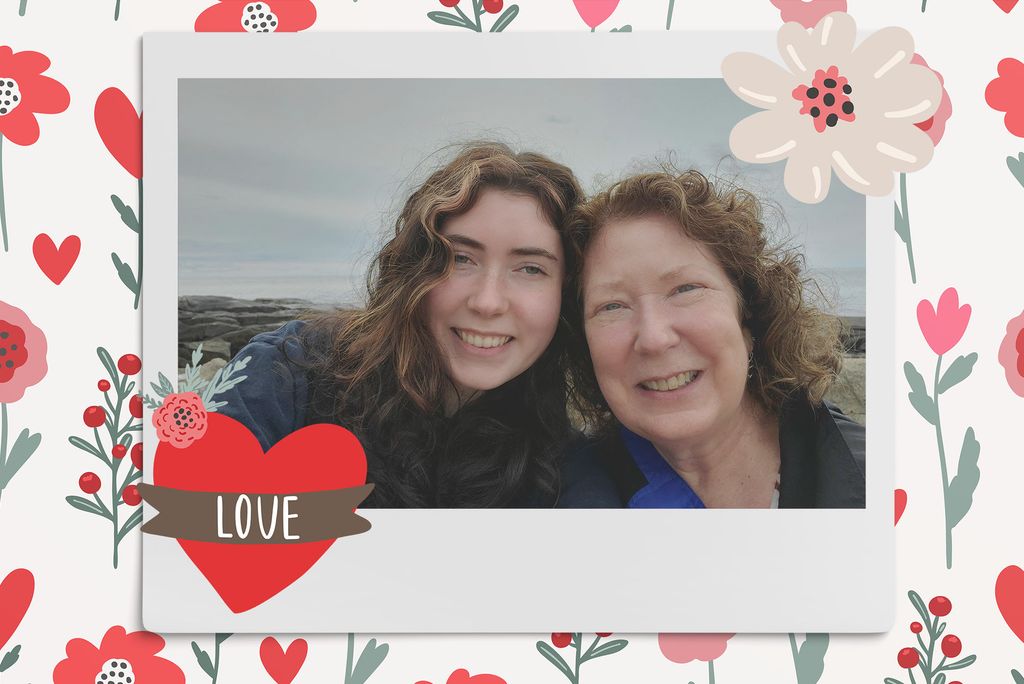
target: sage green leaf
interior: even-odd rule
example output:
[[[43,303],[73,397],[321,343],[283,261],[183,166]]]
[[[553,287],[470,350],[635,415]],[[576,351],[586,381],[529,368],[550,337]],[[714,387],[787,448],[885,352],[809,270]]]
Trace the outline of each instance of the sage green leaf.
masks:
[[[2,660],[0,660],[0,672],[3,672],[13,666],[17,661],[19,659],[21,646],[19,644],[5,654]]]
[[[125,522],[123,526],[117,535],[117,540],[119,541],[125,537],[128,533],[142,522],[142,508],[139,506]]]
[[[68,496],[64,498],[71,507],[109,519],[108,515],[98,506],[94,502],[79,496]]]
[[[384,643],[377,645],[376,639],[371,639],[364,647],[352,671],[352,676],[348,684],[363,684],[368,680],[387,657],[389,650],[388,644]]]
[[[104,367],[112,381],[114,385],[118,384],[120,378],[120,374],[109,352],[104,347],[98,347],[96,351],[99,359],[101,363]]]
[[[943,669],[948,670],[956,670],[966,668],[975,662],[977,658],[973,654],[960,660],[943,666]]]
[[[618,28],[612,28],[609,32],[632,32],[632,26],[628,24]]]
[[[1014,680],[1014,684],[1024,684],[1024,675],[1021,675],[1016,669],[1012,669],[1011,674]]]
[[[933,684],[946,684],[946,675],[940,672],[936,676],[932,683]]]
[[[592,652],[587,659],[588,660],[613,654],[623,650],[628,644],[627,640],[617,639],[601,645]]]
[[[890,677],[885,677],[884,680],[884,684],[902,684],[904,683],[900,680]]]
[[[925,381],[912,362],[908,361],[904,363],[904,373],[912,392],[922,394],[928,397]]]
[[[115,208],[118,212],[123,223],[134,232],[139,233],[140,229],[138,221],[132,208],[128,206],[116,195],[111,195],[111,200]]]
[[[33,454],[41,442],[41,433],[32,434],[28,429],[22,429],[11,448],[6,461],[0,473],[0,489],[5,488],[14,476]]]
[[[219,633],[215,635],[215,642],[218,646],[221,644],[233,635],[233,633]]]
[[[829,633],[808,633],[798,652],[797,660],[795,664],[798,684],[817,684],[824,670],[824,659],[829,646]]]
[[[1020,152],[1017,157],[1008,156],[1006,159],[1007,166],[1012,174],[1019,183],[1024,187],[1024,152]]]
[[[909,223],[902,214],[898,203],[894,203],[894,227],[897,234],[904,243],[907,243],[909,239]]]
[[[934,402],[927,394],[923,394],[916,392],[912,392],[907,395],[911,404],[922,417],[931,424],[934,425],[938,422],[938,412]]]
[[[460,17],[440,11],[427,12],[427,17],[438,24],[449,26],[454,26],[464,28],[475,28],[468,25]]]
[[[936,393],[941,394],[961,382],[969,376],[978,358],[978,354],[973,352],[965,356],[958,356],[950,366],[943,374],[937,386]]]
[[[138,292],[138,283],[131,267],[124,263],[116,253],[111,253],[111,257],[119,277],[123,284],[134,294]]]
[[[210,677],[214,677],[215,672],[212,662],[208,653],[200,648],[196,641],[192,641],[191,645],[197,661],[202,670]]]
[[[916,591],[910,590],[908,596],[911,602],[919,614],[924,622],[930,622],[931,619],[930,614],[921,597]]]
[[[973,494],[980,480],[980,471],[978,467],[978,463],[980,452],[980,445],[975,438],[973,428],[969,427],[966,432],[962,446],[956,475],[952,478],[946,493],[946,506],[949,516],[950,529],[954,528],[968,512],[973,502]]]
[[[519,8],[518,5],[513,4],[506,9],[497,19],[490,29],[490,32],[501,32],[515,19],[519,12]]]
[[[561,657],[554,649],[551,645],[544,641],[538,641],[536,644],[537,650],[550,662],[558,669],[572,682],[573,677],[573,672]]]

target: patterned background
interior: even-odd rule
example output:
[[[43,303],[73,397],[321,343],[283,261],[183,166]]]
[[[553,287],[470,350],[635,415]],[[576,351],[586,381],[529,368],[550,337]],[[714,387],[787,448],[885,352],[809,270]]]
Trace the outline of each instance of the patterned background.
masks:
[[[901,649],[918,646],[927,669],[913,668],[914,682],[1024,682],[1012,669],[1024,669],[1024,553],[1016,504],[1024,472],[1018,428],[1024,390],[1022,295],[1018,289],[1024,168],[1024,65],[1005,58],[1023,58],[1024,9],[1013,0],[886,0],[731,0],[520,0],[515,13],[511,0],[462,0],[456,10],[434,0],[270,0],[282,30],[465,31],[481,13],[481,29],[574,31],[720,29],[777,30],[783,17],[800,20],[807,13],[848,9],[864,32],[893,24],[912,32],[916,51],[944,76],[953,116],[932,121],[937,154],[927,168],[908,176],[906,193],[916,270],[912,283],[903,240],[892,232],[897,258],[897,437],[893,452],[871,456],[897,459],[897,620],[890,633],[870,636],[738,635],[730,639],[615,635],[599,638],[605,654],[573,669],[577,642],[568,634],[470,636],[368,635],[234,637],[123,635],[140,630],[140,532],[131,526],[132,492],[124,491],[117,525],[103,518],[85,472],[96,474],[104,506],[118,500],[109,483],[115,462],[121,484],[134,473],[128,460],[88,454],[94,436],[83,410],[104,403],[96,382],[112,377],[111,406],[132,436],[132,407],[115,399],[130,394],[131,354],[140,354],[140,316],[129,288],[137,277],[139,191],[136,109],[141,100],[140,37],[144,31],[227,30],[248,3],[231,0],[89,0],[3,0],[0,14],[1,77],[17,79],[23,101],[0,120],[3,207],[9,244],[0,254],[0,319],[27,333],[28,359],[3,390],[4,456],[0,480],[0,682],[92,683],[106,660],[122,659],[142,684],[169,682],[358,682],[484,684],[524,682],[763,682],[909,682],[913,653]],[[945,387],[936,406],[933,376],[939,353],[961,382]],[[570,672],[562,674],[541,654],[544,649],[568,659]],[[944,497],[941,461],[961,480]],[[946,506],[963,514],[947,542]],[[819,601],[844,602],[844,586],[837,586]],[[572,583],[552,564],[551,582]],[[430,18],[433,11],[457,16],[461,9],[467,19]],[[932,673],[940,661],[963,668]],[[912,621],[924,623],[920,636],[911,632]],[[120,529],[117,568],[111,558]],[[108,370],[96,348],[109,351]],[[584,634],[583,651],[598,637]],[[45,369],[38,363],[46,336]],[[904,362],[921,371],[920,383]]]

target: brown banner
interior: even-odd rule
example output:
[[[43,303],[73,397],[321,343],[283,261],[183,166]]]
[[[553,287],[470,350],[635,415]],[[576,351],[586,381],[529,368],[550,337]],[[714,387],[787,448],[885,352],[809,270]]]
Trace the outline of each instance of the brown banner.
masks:
[[[141,483],[138,487],[144,501],[158,510],[157,515],[143,525],[142,532],[181,539],[229,544],[294,544],[337,538],[361,533],[370,529],[370,523],[352,511],[372,492],[373,484],[335,490],[284,494],[201,492],[174,489]]]

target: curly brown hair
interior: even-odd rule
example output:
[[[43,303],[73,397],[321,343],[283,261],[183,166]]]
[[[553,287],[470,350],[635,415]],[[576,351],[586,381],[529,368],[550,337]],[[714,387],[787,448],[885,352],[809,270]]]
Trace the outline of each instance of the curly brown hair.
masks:
[[[454,389],[443,356],[422,315],[425,296],[453,272],[455,250],[441,231],[445,221],[469,211],[486,187],[533,198],[562,241],[568,269],[574,269],[566,233],[569,215],[584,195],[571,169],[537,152],[516,152],[498,141],[465,144],[453,159],[433,172],[408,198],[395,223],[394,232],[375,259],[367,278],[368,302],[363,310],[333,312],[315,317],[302,333],[311,387],[310,419],[336,422],[355,432],[368,452],[369,480],[377,485],[366,505],[381,507],[497,507],[520,504],[525,500],[555,501],[559,483],[559,460],[572,431],[567,412],[568,393],[563,368],[566,363],[569,327],[564,318],[560,319],[553,341],[532,367],[516,378],[466,404],[450,416],[444,414],[445,399]],[[572,296],[566,285],[562,286],[562,307]]]
[[[793,249],[768,244],[761,203],[754,194],[720,181],[714,183],[695,169],[681,173],[657,172],[640,174],[625,178],[578,206],[568,231],[577,266],[569,275],[575,295],[571,311],[566,312],[577,329],[582,330],[582,267],[588,247],[601,229],[612,221],[658,215],[677,221],[684,235],[703,245],[724,269],[738,295],[742,322],[754,339],[752,370],[746,389],[768,410],[778,416],[786,400],[801,397],[817,407],[836,377],[841,365],[840,321],[810,304],[804,295],[803,254]],[[573,350],[571,372],[573,386],[588,404],[585,417],[592,426],[607,427],[612,416],[599,390],[584,335],[577,334]]]

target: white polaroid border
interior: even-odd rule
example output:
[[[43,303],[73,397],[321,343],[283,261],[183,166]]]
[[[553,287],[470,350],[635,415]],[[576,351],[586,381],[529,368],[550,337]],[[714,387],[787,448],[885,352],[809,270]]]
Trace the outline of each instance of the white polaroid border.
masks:
[[[143,534],[143,623],[148,630],[165,633],[200,632],[548,632],[556,628],[587,631],[646,632],[883,632],[893,624],[895,592],[893,504],[894,386],[894,259],[891,198],[867,200],[867,276],[867,506],[857,510],[361,510],[374,527],[368,533],[340,539],[301,579],[267,602],[242,614],[232,614],[173,539]],[[721,59],[735,51],[756,52],[778,61],[774,32],[675,32],[667,33],[515,33],[486,35],[445,33],[311,33],[259,36],[235,34],[148,34],[144,36],[145,179],[147,188],[143,333],[145,387],[177,366],[178,78],[721,78]],[[156,436],[148,415],[144,422],[145,482],[150,480]],[[643,103],[622,103],[625,126],[643,126]]]

